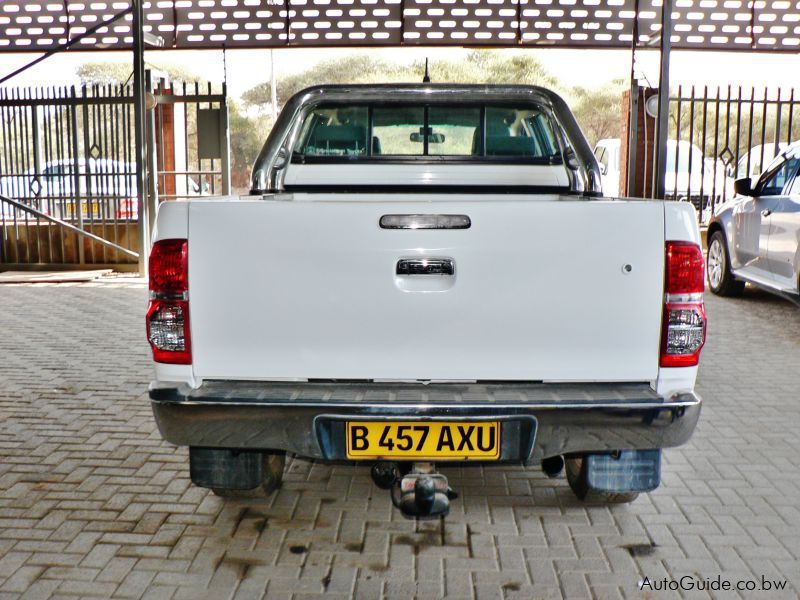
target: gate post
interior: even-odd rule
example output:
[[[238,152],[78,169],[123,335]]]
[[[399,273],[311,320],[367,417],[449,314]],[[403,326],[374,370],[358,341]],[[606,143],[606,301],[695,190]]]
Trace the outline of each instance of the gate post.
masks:
[[[143,6],[143,0],[132,0],[133,18],[132,26],[133,40],[133,93],[135,132],[136,185],[139,228],[139,274],[143,277],[147,277],[147,262],[149,254],[149,221],[146,198],[146,172],[146,161],[144,143],[145,98],[144,63]]]
[[[158,173],[156,145],[156,126],[155,122],[156,106],[146,106],[146,120],[147,124],[146,139],[146,162],[148,175],[147,180],[147,197],[146,202],[147,228],[148,232],[154,230],[156,210],[158,203],[158,191],[156,179],[156,173]],[[154,98],[153,92],[152,71],[148,69],[145,72],[146,95]]]
[[[74,171],[73,176],[73,206],[76,211],[76,215],[78,223],[78,227],[82,232],[84,229],[80,188],[80,176],[77,113],[78,108],[77,104],[73,104],[71,109],[72,165]],[[82,236],[76,236],[76,241],[78,256],[79,265],[85,264],[85,252]],[[73,98],[77,98],[76,92],[74,86],[71,89],[71,94]]]
[[[620,196],[654,198],[653,174],[656,119],[649,115],[646,110],[647,100],[658,93],[655,89],[636,86],[637,101],[630,101],[631,91],[625,90],[622,95],[622,117],[620,159]],[[631,105],[635,106],[635,114],[630,111]]]
[[[160,78],[155,88],[156,103],[153,113],[153,120],[155,125],[156,171],[156,189],[159,202],[161,196],[174,199],[178,195],[177,191],[176,160],[178,153],[176,146],[176,103],[161,100],[164,99],[174,99],[174,83],[170,82],[170,87],[166,87],[166,81]]]
[[[672,0],[663,0],[662,6],[661,29],[660,64],[658,107],[658,121],[657,134],[655,198],[662,200],[665,196],[665,177],[667,169],[667,148],[669,117],[669,76],[672,24]]]
[[[31,112],[32,137],[34,170],[35,176],[40,181],[40,185],[36,194],[39,200],[37,208],[42,210],[41,199],[44,184],[44,175],[41,162],[41,154],[40,139],[41,131],[39,125],[39,108],[36,104],[32,104],[30,108]]]
[[[222,194],[226,196],[231,194],[231,185],[230,144],[229,121],[227,98],[227,83],[223,81],[222,90],[222,94],[223,98],[220,104],[220,117],[219,121],[220,127],[220,146],[222,189]]]

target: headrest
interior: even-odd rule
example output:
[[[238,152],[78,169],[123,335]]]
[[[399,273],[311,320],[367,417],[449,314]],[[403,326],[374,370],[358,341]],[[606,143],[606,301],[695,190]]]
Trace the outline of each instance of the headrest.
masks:
[[[338,146],[358,147],[363,148],[366,143],[366,130],[363,126],[351,125],[321,125],[316,128],[313,135],[313,145],[319,146],[327,144],[334,144]]]
[[[518,156],[529,157],[537,155],[533,137],[512,137],[505,135],[487,135],[486,140],[486,154],[497,156]]]

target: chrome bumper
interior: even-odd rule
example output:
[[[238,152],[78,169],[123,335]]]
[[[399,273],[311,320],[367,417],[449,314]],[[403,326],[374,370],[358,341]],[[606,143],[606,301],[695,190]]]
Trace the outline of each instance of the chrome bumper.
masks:
[[[646,384],[546,384],[526,383],[488,384],[302,383],[210,381],[195,390],[183,385],[155,382],[150,387],[150,397],[156,422],[165,440],[180,446],[283,450],[315,459],[345,459],[344,428],[346,420],[501,420],[501,462],[527,462],[561,454],[629,449],[652,449],[679,446],[689,439],[700,415],[701,399],[692,392],[678,394],[662,399]]]

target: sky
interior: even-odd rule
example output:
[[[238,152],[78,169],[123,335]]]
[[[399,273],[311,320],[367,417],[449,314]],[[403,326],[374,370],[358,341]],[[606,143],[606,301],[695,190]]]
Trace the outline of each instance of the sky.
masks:
[[[768,53],[673,51],[670,75],[672,85],[686,84],[717,86],[738,85],[762,87],[790,87],[800,85],[800,54],[772,54]],[[549,71],[569,86],[598,87],[615,78],[627,78],[630,71],[630,52],[622,50],[528,48],[500,50],[498,52],[534,54]],[[304,70],[320,61],[360,52],[399,62],[407,62],[428,57],[435,69],[435,60],[456,59],[469,53],[469,48],[397,48],[344,49],[335,48],[315,49],[299,48],[273,50],[277,77]],[[5,84],[11,86],[61,85],[79,83],[75,73],[78,66],[86,62],[108,61],[130,63],[131,55],[127,52],[98,52],[68,52],[55,55]],[[228,90],[236,98],[249,88],[270,78],[270,50],[227,50]],[[170,51],[147,51],[146,61],[156,66],[160,64],[180,64],[214,82],[222,81],[224,74],[222,51],[212,50]],[[658,79],[658,51],[640,51],[637,55],[637,77],[655,84]],[[36,58],[37,54],[6,54],[0,59],[0,77]]]

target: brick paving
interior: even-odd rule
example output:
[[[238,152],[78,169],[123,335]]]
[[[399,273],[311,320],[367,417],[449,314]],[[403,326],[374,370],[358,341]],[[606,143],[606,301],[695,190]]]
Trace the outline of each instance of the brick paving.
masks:
[[[160,441],[145,393],[151,372],[142,326],[146,294],[144,284],[118,279],[87,284],[0,286],[0,598],[94,597],[157,598],[559,598],[677,597],[674,592],[639,592],[637,581],[685,577],[741,579],[790,579],[789,590],[758,597],[798,598],[800,577],[800,309],[754,289],[741,299],[707,298],[710,325],[699,385],[705,407],[697,433],[686,447],[665,452],[662,487],[625,507],[587,507],[575,500],[564,479],[547,479],[538,467],[449,468],[445,471],[460,494],[445,522],[414,522],[400,517],[386,494],[372,484],[366,468],[291,460],[282,490],[268,500],[224,501],[189,483],[186,451]],[[686,597],[710,597],[706,591],[689,593]]]

